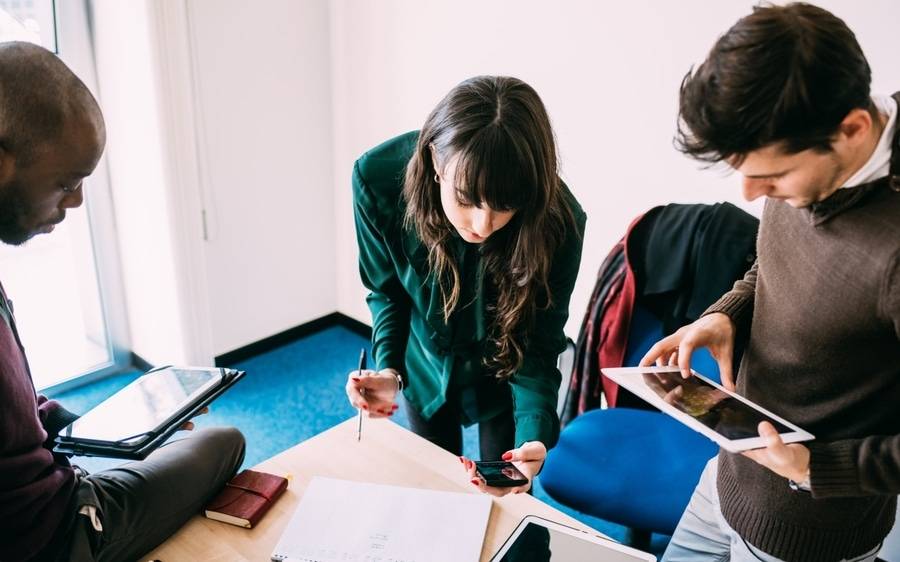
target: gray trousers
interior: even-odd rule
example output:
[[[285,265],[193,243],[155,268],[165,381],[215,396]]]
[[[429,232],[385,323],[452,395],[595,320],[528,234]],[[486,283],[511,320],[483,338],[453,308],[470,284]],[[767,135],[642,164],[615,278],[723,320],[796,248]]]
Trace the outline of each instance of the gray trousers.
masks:
[[[63,559],[73,562],[124,562],[138,559],[167,539],[190,518],[201,511],[202,506],[232,477],[243,462],[245,447],[243,435],[235,428],[211,428],[186,433],[185,437],[169,442],[155,451],[142,461],[129,462],[115,468],[95,473],[80,479],[77,494],[79,511],[83,505],[94,505],[103,531],[96,531],[89,516],[78,514]]]

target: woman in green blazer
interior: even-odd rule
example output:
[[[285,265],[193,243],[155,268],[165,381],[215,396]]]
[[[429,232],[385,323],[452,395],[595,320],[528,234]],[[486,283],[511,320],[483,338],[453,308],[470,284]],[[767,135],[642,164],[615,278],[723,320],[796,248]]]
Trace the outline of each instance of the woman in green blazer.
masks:
[[[539,471],[548,450],[558,439],[557,397],[561,378],[556,366],[557,355],[566,347],[563,328],[567,318],[569,301],[580,264],[585,214],[557,174],[557,158],[553,133],[543,104],[533,88],[515,78],[482,76],[460,83],[434,108],[421,130],[396,137],[368,151],[355,163],[352,182],[361,279],[370,292],[367,301],[372,313],[374,370],[350,373],[346,388],[351,403],[374,417],[391,416],[396,409],[395,399],[401,387],[413,431],[459,456],[462,448],[461,425],[479,424],[481,458],[513,460],[530,480]],[[460,457],[476,486],[494,494],[527,491],[531,484],[511,489],[485,488],[470,460]]]

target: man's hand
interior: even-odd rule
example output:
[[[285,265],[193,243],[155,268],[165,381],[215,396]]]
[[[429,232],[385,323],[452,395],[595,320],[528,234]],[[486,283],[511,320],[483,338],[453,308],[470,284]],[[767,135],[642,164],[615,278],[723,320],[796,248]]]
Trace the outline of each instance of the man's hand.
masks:
[[[691,356],[694,350],[701,347],[706,347],[717,362],[722,383],[727,390],[735,389],[732,367],[734,346],[735,328],[730,317],[722,313],[713,313],[702,317],[694,322],[681,328],[673,334],[661,340],[652,346],[640,362],[640,366],[659,365],[679,366],[685,379],[691,375]]]
[[[361,372],[353,371],[349,374],[345,390],[351,405],[368,413],[369,418],[382,418],[391,416],[400,407],[394,402],[399,388],[399,381],[393,369],[385,369],[380,371],[365,370]]]
[[[768,422],[761,422],[758,427],[759,435],[765,439],[766,444],[765,448],[742,452],[745,456],[774,472],[790,480],[801,482],[808,478],[810,462],[810,450],[800,443],[788,444],[784,443],[774,426]]]
[[[538,441],[525,442],[521,447],[505,452],[501,460],[512,462],[527,479],[529,483],[516,487],[495,487],[487,486],[484,480],[477,474],[475,462],[462,456],[458,458],[468,473],[471,483],[481,491],[497,497],[501,497],[511,493],[515,494],[527,492],[531,488],[533,480],[540,470],[547,455],[547,450],[544,444]]]

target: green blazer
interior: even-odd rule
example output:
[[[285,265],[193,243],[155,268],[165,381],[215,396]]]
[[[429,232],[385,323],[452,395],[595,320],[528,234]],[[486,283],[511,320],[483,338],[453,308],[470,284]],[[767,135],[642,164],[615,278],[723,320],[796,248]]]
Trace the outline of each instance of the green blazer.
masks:
[[[371,291],[366,299],[372,314],[373,333],[372,340],[375,369],[394,368],[405,374],[404,398],[427,420],[448,400],[460,400],[464,424],[471,424],[512,409],[516,428],[515,445],[537,440],[552,448],[559,435],[559,421],[556,410],[561,375],[556,367],[557,356],[565,349],[564,326],[567,320],[569,302],[579,268],[586,215],[566,187],[566,196],[576,218],[577,231],[568,232],[549,273],[554,307],[538,312],[521,368],[506,381],[499,381],[483,369],[483,350],[489,324],[485,314],[485,300],[491,298],[481,282],[481,261],[477,246],[457,238],[454,248],[462,279],[460,304],[446,323],[443,318],[440,290],[428,269],[427,251],[413,230],[403,227],[404,203],[401,195],[406,165],[412,156],[418,136],[418,131],[396,137],[370,150],[355,162],[352,179],[354,210],[359,251],[359,267],[363,284]]]

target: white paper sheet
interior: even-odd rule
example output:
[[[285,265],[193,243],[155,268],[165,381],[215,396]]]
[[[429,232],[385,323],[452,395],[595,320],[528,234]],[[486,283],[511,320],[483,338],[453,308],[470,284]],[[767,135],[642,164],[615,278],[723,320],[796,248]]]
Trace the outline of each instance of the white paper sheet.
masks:
[[[272,561],[299,562],[474,562],[479,561],[492,503],[490,497],[482,495],[426,490],[317,477],[311,481],[272,555]]]

